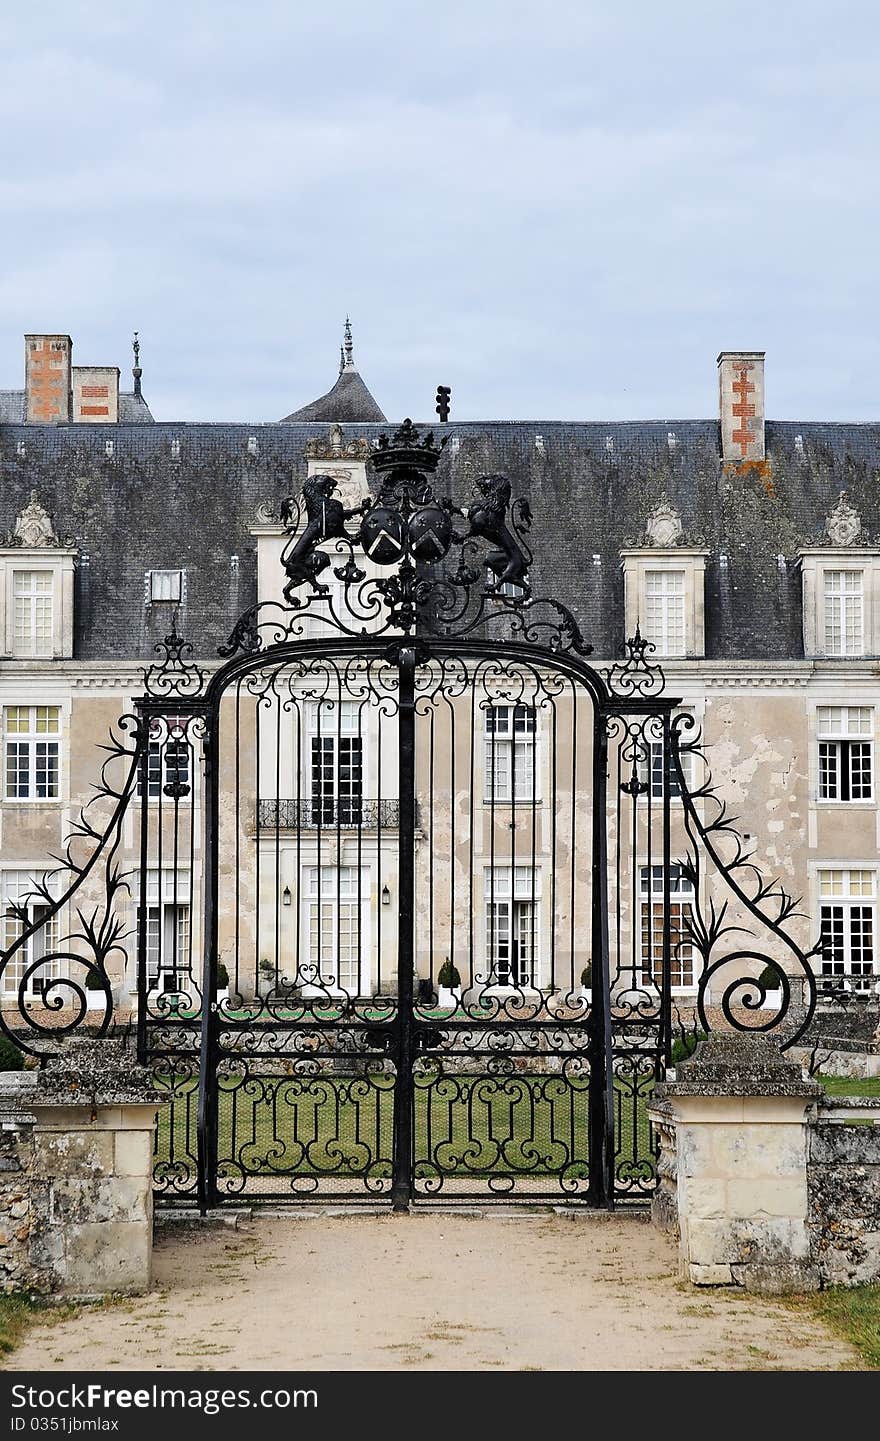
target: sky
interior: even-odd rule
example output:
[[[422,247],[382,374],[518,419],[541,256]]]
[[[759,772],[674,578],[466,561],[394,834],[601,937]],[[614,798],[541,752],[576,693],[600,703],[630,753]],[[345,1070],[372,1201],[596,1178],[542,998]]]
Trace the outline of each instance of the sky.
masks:
[[[335,382],[344,315],[351,314],[358,367],[388,417],[432,418],[436,384],[452,386],[452,419],[612,420],[714,416],[717,354],[722,349],[765,350],[768,418],[880,420],[880,307],[878,301],[880,14],[874,0],[571,0],[372,0],[219,0],[126,6],[52,0],[14,8],[6,1],[0,49],[0,112],[5,138],[0,184],[0,389],[22,386],[24,332],[70,332],[77,364],[119,364],[128,389],[131,331],[140,330],[145,394],[156,419],[273,421],[317,397]]]

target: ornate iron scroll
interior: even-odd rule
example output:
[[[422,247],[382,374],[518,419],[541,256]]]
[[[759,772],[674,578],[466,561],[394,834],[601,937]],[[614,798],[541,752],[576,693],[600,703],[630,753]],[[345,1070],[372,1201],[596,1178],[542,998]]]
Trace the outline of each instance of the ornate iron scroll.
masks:
[[[6,902],[5,926],[17,934],[0,954],[0,990],[9,991],[8,979],[17,969],[15,1027],[10,1027],[7,1013],[0,1012],[0,1028],[20,1050],[45,1062],[54,1054],[51,1042],[74,1032],[88,1020],[99,1037],[108,1033],[113,1020],[114,1002],[110,960],[126,958],[126,941],[131,934],[125,915],[132,872],[122,870],[119,860],[124,816],[135,790],[144,743],[143,727],[135,716],[124,715],[102,749],[107,753],[92,795],[70,827],[56,865],[33,878],[26,893]],[[111,811],[103,822],[98,818],[102,807]]]
[[[680,861],[681,873],[689,879],[693,893],[688,935],[701,958],[696,1017],[688,1023],[679,1014],[677,1028],[683,1036],[719,1029],[719,1021],[736,1030],[775,1034],[783,1050],[795,1045],[807,1030],[816,1008],[817,986],[811,959],[822,953],[821,939],[805,950],[792,935],[788,925],[794,918],[809,919],[776,878],[766,879],[754,861],[725,803],[718,795],[697,733],[691,740],[682,740],[684,733],[697,727],[693,717],[683,713],[674,718],[671,731],[672,763],[681,796],[689,853]],[[730,895],[720,903],[705,884],[707,871],[717,873]],[[695,777],[698,765],[703,767],[703,779],[690,788],[682,757],[688,757]],[[718,954],[721,941],[734,935],[744,938],[737,947]],[[777,986],[768,985],[768,970],[779,981]]]

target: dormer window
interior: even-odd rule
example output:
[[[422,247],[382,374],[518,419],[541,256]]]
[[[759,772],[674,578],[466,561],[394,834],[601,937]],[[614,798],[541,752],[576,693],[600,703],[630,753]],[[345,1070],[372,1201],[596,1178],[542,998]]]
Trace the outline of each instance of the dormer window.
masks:
[[[827,569],[823,571],[825,653],[829,656],[861,656],[864,652],[864,572],[860,569]]]
[[[858,513],[842,493],[827,517],[823,543],[806,547],[800,551],[803,581],[803,635],[805,656],[844,660],[877,655],[880,648],[880,614],[878,608],[880,573],[880,550],[865,543],[867,538]]]
[[[39,502],[36,492],[32,492],[29,504],[20,513],[11,532],[0,543],[0,656],[24,660],[70,658],[73,653],[73,618],[75,545],[56,536],[51,518]]]
[[[151,604],[160,603],[180,603],[183,595],[183,570],[151,570],[149,574],[149,582],[148,593]]]

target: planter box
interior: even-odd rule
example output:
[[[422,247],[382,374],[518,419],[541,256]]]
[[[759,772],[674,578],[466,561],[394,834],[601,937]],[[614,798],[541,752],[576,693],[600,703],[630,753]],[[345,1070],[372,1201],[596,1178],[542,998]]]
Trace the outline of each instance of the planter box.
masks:
[[[461,999],[461,987],[450,988],[442,986],[438,986],[438,1008],[453,1010],[457,1008]]]

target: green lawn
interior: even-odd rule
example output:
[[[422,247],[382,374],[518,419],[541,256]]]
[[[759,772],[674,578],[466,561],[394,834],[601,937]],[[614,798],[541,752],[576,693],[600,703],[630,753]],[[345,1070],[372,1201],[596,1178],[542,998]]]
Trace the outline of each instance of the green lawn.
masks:
[[[816,1077],[830,1096],[854,1097],[873,1097],[880,1096],[880,1077],[868,1078],[855,1078],[820,1074]]]

